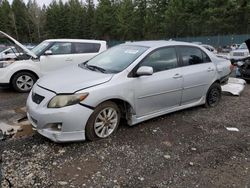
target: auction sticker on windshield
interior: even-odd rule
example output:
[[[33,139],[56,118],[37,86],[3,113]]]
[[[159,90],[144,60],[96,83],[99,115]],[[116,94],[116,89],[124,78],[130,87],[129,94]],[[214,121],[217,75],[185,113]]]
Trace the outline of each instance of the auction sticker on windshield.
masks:
[[[139,51],[140,50],[128,49],[124,51],[126,52],[124,53],[131,54],[137,54]]]

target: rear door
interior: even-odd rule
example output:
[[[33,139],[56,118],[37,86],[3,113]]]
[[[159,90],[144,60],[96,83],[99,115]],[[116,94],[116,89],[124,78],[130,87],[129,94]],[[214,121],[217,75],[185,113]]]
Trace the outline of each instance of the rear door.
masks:
[[[62,68],[73,63],[72,50],[72,43],[70,42],[55,42],[48,50],[49,50],[53,53],[50,55],[41,55],[40,60],[40,64],[42,73],[45,74],[51,71],[56,70],[60,68]]]
[[[80,42],[74,42],[72,48],[73,57],[72,55],[73,62],[74,64],[78,64],[86,61],[97,55],[99,52],[101,45],[100,43],[96,43]]]
[[[151,53],[140,63],[139,67],[144,66],[148,66],[152,67],[154,71],[153,75],[149,76],[143,76],[134,78],[135,98],[136,109],[136,113],[138,117],[153,113],[159,111],[164,110],[175,107],[180,105],[182,91],[182,87],[183,79],[181,73],[181,68],[178,63],[175,47],[167,47],[158,49]]]
[[[215,65],[210,59],[208,55],[203,51],[200,48],[191,46],[179,46],[178,48],[177,46],[179,56],[182,63],[183,83],[183,91],[181,103],[183,105],[199,101],[203,96],[205,96],[208,89],[212,83],[216,73],[216,69]]]

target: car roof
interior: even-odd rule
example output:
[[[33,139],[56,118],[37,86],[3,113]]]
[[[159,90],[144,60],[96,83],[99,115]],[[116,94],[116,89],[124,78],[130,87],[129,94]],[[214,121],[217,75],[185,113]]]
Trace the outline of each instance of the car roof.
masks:
[[[51,42],[82,42],[97,43],[106,43],[106,41],[102,40],[98,40],[84,39],[49,39],[44,41]]]
[[[164,40],[158,40],[156,41],[146,41],[130,42],[126,42],[125,45],[134,45],[147,47],[152,48],[154,48],[168,46],[173,46],[182,45],[186,46],[186,45],[190,46],[199,47],[199,45],[191,43],[186,42],[172,41],[168,40],[170,41]]]

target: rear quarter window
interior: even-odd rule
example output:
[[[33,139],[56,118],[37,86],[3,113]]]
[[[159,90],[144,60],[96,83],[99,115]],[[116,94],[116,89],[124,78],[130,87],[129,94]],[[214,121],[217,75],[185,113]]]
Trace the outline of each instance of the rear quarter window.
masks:
[[[73,43],[73,53],[79,54],[80,53],[98,53],[100,49],[101,45],[100,43]]]

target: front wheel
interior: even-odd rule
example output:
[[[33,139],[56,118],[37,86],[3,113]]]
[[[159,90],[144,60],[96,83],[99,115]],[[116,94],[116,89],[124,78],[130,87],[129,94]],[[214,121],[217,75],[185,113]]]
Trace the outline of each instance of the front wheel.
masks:
[[[217,106],[220,101],[221,97],[221,87],[219,83],[213,83],[208,90],[206,97],[206,101],[205,106],[208,107],[213,107]]]
[[[14,75],[11,82],[12,86],[16,91],[21,92],[23,93],[28,92],[31,90],[37,79],[35,75],[31,73],[26,71],[21,71],[23,72],[20,72]]]
[[[110,102],[105,102],[101,104],[95,109],[93,113],[90,117],[87,123],[86,128],[86,138],[92,141],[94,140],[106,138],[112,135],[117,129],[119,125],[120,121],[120,110],[116,104],[112,102],[108,101]]]

